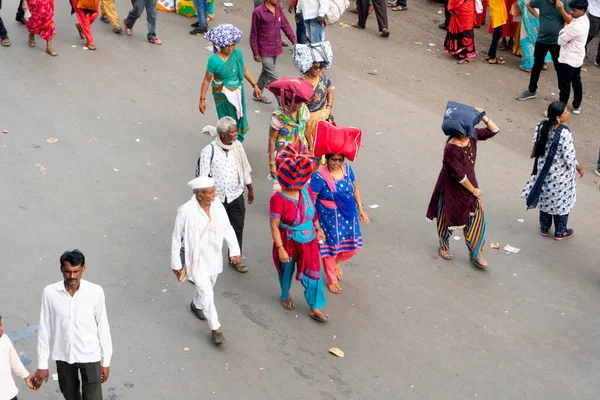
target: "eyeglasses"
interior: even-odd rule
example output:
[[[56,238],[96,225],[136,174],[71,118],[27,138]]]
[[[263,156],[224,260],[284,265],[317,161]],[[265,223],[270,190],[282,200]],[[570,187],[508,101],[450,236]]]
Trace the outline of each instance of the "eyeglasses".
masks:
[[[344,158],[337,158],[333,157],[329,159],[333,162],[344,162]]]

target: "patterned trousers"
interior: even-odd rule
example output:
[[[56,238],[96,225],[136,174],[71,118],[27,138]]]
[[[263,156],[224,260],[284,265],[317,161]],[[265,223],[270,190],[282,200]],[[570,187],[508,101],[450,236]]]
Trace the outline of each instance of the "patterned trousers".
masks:
[[[477,206],[475,211],[471,214],[467,223],[463,229],[466,244],[469,250],[471,257],[478,258],[482,258],[485,242],[485,237],[486,221],[484,211],[480,201],[477,199]],[[452,231],[446,224],[442,196],[440,196],[438,208],[437,224],[440,246],[442,250],[448,251],[450,246],[449,241]]]

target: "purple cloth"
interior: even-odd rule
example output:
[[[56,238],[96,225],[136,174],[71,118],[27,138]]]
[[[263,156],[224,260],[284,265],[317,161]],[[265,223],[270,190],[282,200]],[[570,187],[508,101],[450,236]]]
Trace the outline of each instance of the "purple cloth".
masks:
[[[294,33],[283,11],[279,1],[275,6],[275,15],[263,3],[253,11],[252,16],[251,31],[249,41],[254,57],[258,56],[271,57],[277,56],[283,53],[280,31],[283,31],[293,45],[297,43]]]

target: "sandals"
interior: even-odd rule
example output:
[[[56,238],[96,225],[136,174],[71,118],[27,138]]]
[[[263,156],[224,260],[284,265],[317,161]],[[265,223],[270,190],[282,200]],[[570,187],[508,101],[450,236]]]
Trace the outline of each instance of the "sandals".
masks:
[[[58,56],[58,53],[57,53],[50,49],[46,49],[46,51],[45,52],[51,56],[54,57]]]
[[[90,45],[86,43],[86,47],[89,49],[87,50],[94,51],[98,49],[93,45]]]
[[[520,64],[518,68],[520,68],[518,69],[524,72],[529,73],[531,72],[531,69],[525,68],[521,65]]]
[[[80,24],[79,23],[75,23],[77,24],[75,25],[78,31],[79,36],[82,40],[83,39],[85,38],[83,30]]]
[[[33,47],[32,48],[36,46],[35,38],[31,39],[33,38],[29,38],[29,43],[28,41],[29,47]]]
[[[125,32],[127,36],[132,36],[132,28],[129,28],[126,23],[126,19],[123,20],[123,25]]]
[[[312,310],[309,313],[310,318],[311,318],[319,322],[324,322],[328,321],[329,317],[329,315],[321,313],[322,312],[315,313],[314,314]]]
[[[365,27],[361,27],[358,23],[355,23],[351,25],[352,27],[363,30],[365,29]]]
[[[148,42],[152,44],[158,45],[162,45],[164,43],[158,38],[156,37],[150,40],[149,38]]]
[[[4,47],[10,47],[11,45],[9,38],[6,38],[1,40],[1,45]]]
[[[452,260],[453,258],[452,254],[448,251],[446,251],[440,248],[439,251],[439,255],[445,260]],[[444,251],[445,253],[445,254],[443,253]]]
[[[342,271],[341,265],[340,267],[338,263],[335,267],[336,275],[338,280],[343,280],[344,276],[343,269]]]
[[[259,102],[260,102],[264,104],[270,104],[273,102],[267,99],[267,98],[263,96],[262,98],[258,98],[254,96],[253,95],[253,100]]]
[[[293,310],[295,309],[295,305],[291,297],[289,295],[287,300],[282,300],[281,303],[284,308],[288,310]]]
[[[407,7],[399,6],[395,6],[397,7],[393,7],[392,6],[391,11],[407,11],[408,9]]]
[[[342,288],[340,287],[338,283],[334,284],[326,283],[327,287],[331,293],[335,294],[339,294],[342,292]]]
[[[385,38],[389,37],[390,33],[388,29],[383,29],[383,30],[380,36],[384,38]]]
[[[238,264],[231,264],[230,262],[230,266],[234,268],[235,268],[236,271],[240,273],[245,273],[249,270],[248,266],[242,263]]]
[[[498,57],[493,61],[490,60],[492,59],[488,59],[488,64],[493,65],[503,65],[505,64],[505,60],[503,58],[499,57]]]
[[[488,266],[487,262],[484,259],[478,258],[472,256],[471,255],[470,260],[477,268],[484,269]]]
[[[464,59],[459,60],[458,59],[457,64],[462,65],[464,65],[470,63],[470,59],[466,58]]]

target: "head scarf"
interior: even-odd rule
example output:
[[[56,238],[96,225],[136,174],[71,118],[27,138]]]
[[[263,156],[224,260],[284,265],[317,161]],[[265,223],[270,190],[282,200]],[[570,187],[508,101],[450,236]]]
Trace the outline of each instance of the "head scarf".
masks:
[[[205,39],[222,48],[232,43],[238,44],[241,40],[243,36],[243,32],[236,27],[230,24],[221,24],[211,29],[205,34]]]
[[[486,112],[481,113],[474,108],[470,106],[455,102],[449,101],[447,104],[443,122],[442,125],[442,130],[446,135],[451,137],[463,135],[477,139],[474,128],[482,119]]]
[[[278,181],[282,188],[290,190],[301,190],[306,184],[311,177],[315,161],[301,140],[299,140],[293,143],[288,144],[282,149],[277,158],[278,170]]]
[[[283,108],[285,108],[285,100],[291,101],[291,108],[294,108],[296,102],[307,102],[312,98],[314,90],[313,86],[306,81],[301,79],[285,77],[269,84],[268,88],[274,95],[279,97],[281,106]]]

